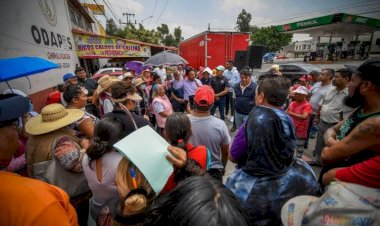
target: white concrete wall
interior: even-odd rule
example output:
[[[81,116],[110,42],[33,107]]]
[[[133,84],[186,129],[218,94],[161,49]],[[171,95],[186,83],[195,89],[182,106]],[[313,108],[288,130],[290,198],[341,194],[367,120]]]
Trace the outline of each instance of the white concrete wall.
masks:
[[[0,58],[9,58],[23,56],[38,56],[60,64],[61,68],[55,69],[45,72],[29,76],[31,84],[31,89],[26,78],[20,78],[8,82],[12,88],[20,89],[27,94],[31,94],[51,87],[62,82],[63,75],[68,72],[73,72],[78,61],[73,35],[72,36],[70,21],[67,9],[67,4],[66,0],[39,1],[37,0],[14,0],[10,1],[0,1],[0,24],[1,28],[0,35]],[[4,82],[0,84],[0,92],[8,87]],[[51,13],[49,18],[47,13],[49,10]],[[47,3],[45,6],[39,3]],[[44,6],[49,8],[44,10]]]

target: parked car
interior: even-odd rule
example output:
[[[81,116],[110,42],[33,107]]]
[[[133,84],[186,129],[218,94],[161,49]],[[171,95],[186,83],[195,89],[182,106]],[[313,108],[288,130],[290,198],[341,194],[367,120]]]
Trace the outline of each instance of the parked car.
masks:
[[[306,74],[310,74],[311,71],[316,71],[321,72],[322,68],[315,65],[303,63],[290,63],[288,64],[279,64],[280,70],[283,76],[287,77],[291,80],[292,84],[296,83],[301,76]],[[265,72],[261,72],[257,77],[258,78]]]
[[[113,72],[122,72],[123,70],[123,68],[119,67],[108,67],[106,68],[102,68],[98,70],[98,71],[94,73],[94,75],[101,74],[111,74]]]
[[[306,74],[310,74],[311,71],[316,71],[321,72],[322,68],[315,65],[310,64],[306,64],[298,63],[300,64],[294,63],[290,64],[281,64],[279,65],[282,75],[288,77],[290,80],[291,78],[292,84],[293,84],[298,81],[298,80],[301,76]]]

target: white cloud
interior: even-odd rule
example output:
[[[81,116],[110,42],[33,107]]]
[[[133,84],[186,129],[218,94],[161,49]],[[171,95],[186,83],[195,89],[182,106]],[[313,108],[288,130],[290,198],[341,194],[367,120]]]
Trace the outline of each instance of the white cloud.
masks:
[[[182,37],[186,38],[184,39],[190,38],[190,37],[200,33],[206,30],[206,28],[196,27],[186,24],[171,23],[167,23],[168,27],[169,27],[170,33],[174,34],[174,28],[180,26],[182,31]]]
[[[220,2],[220,8],[221,10],[226,12],[230,11],[234,11],[239,10],[240,12],[243,8],[244,9],[249,12],[254,11],[259,9],[263,9],[268,7],[269,6],[265,1],[259,0],[220,0],[217,2]]]

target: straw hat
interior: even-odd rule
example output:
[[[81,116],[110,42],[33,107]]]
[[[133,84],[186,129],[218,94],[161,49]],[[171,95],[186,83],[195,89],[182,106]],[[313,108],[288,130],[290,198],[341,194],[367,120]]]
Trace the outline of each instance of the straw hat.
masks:
[[[123,78],[134,78],[134,77],[131,72],[127,71],[129,72],[125,72],[123,75]]]
[[[25,128],[26,132],[32,135],[39,135],[51,132],[60,128],[67,126],[83,117],[85,113],[84,111],[77,109],[66,109],[63,105],[59,104],[52,104],[45,106],[42,110],[40,114],[32,118],[26,123]]]
[[[136,87],[142,84],[143,83],[147,82],[145,81],[141,78],[137,78],[135,81],[135,85]]]
[[[99,86],[98,84],[97,92],[100,94],[100,93],[105,91],[106,90],[113,84],[116,82],[120,81],[120,79],[115,77],[110,77],[112,76],[104,75],[106,76],[102,76],[98,81]]]
[[[133,95],[129,94],[126,97],[118,99],[114,99],[115,104],[116,103],[120,103],[126,101],[127,99],[137,101],[141,101],[142,99],[142,97],[135,92],[136,93],[131,94]]]

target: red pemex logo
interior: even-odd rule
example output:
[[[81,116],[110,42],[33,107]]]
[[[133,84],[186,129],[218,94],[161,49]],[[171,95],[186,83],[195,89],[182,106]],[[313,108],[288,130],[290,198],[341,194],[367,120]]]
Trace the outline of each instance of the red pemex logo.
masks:
[[[283,25],[282,29],[283,31],[287,31],[291,30],[291,26],[288,24],[284,25]]]

